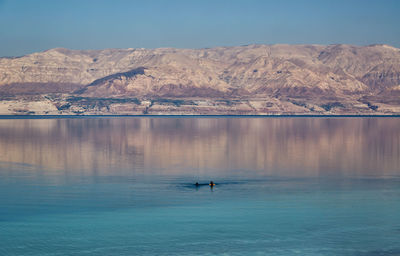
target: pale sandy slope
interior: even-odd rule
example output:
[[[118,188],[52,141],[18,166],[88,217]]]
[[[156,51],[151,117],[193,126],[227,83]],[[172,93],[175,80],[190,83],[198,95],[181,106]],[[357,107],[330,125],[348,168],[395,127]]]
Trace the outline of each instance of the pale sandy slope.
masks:
[[[215,101],[219,99],[240,100],[239,107],[232,109],[232,104],[225,104],[227,109],[261,113],[310,112],[370,112],[396,113],[400,104],[400,49],[385,45],[360,46],[344,45],[251,45],[236,47],[222,47],[207,49],[113,49],[81,51],[83,50],[54,49],[17,58],[0,58],[0,86],[3,97],[3,105],[12,104],[11,100],[24,101],[40,101],[43,106],[50,104],[57,108],[43,107],[55,115],[60,112],[59,104],[64,104],[67,96],[98,98],[137,98],[141,103],[130,107],[131,112],[153,110],[159,105],[162,113],[170,111],[176,112],[179,107],[184,113],[209,108],[223,109],[224,106]],[[92,107],[80,103],[72,102],[72,107],[77,107],[74,112],[126,112],[126,102],[110,103],[105,109],[98,106]],[[190,103],[187,111],[184,104],[159,104],[150,100],[162,98],[200,100],[194,105]],[[33,100],[31,95],[49,95],[53,95],[47,102],[38,96]],[[0,106],[3,113],[12,112],[18,108]],[[68,113],[73,111],[66,107],[61,112]],[[24,110],[31,110],[29,103]],[[189,107],[197,106],[192,111]],[[161,109],[167,105],[167,109]]]

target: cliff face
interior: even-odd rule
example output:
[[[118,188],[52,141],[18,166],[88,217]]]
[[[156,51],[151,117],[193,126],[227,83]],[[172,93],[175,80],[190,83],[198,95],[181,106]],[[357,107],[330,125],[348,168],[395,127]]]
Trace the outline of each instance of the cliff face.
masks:
[[[17,58],[0,58],[0,114],[7,114],[400,114],[400,49],[385,45],[375,45],[362,47],[347,45],[251,45],[236,47],[221,47],[209,49],[123,49],[89,50],[85,51],[62,49],[54,49]]]

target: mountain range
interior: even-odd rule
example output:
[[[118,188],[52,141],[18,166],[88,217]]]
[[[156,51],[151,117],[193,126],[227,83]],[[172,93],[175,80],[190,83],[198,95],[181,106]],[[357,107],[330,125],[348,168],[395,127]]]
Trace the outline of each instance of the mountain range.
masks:
[[[36,115],[159,115],[167,114],[175,115],[225,115],[230,114],[251,115],[400,115],[400,49],[386,45],[355,46],[351,45],[249,45],[234,47],[222,47],[199,49],[177,49],[171,48],[141,49],[72,50],[61,48],[53,49],[20,57],[0,57],[0,114],[7,115],[23,114]]]

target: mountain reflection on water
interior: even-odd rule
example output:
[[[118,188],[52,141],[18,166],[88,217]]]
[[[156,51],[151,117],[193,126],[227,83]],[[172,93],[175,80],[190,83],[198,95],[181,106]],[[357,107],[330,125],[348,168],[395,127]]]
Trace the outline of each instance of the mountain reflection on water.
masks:
[[[85,174],[107,175],[112,173],[127,172],[150,174],[154,173],[166,175],[209,175],[217,172],[225,175],[229,172],[262,175],[295,176],[322,176],[326,175],[351,176],[381,176],[398,174],[400,167],[400,119],[396,118],[215,118],[185,118],[116,117],[112,118],[93,118],[0,120],[0,165],[24,164],[55,171],[81,172]]]

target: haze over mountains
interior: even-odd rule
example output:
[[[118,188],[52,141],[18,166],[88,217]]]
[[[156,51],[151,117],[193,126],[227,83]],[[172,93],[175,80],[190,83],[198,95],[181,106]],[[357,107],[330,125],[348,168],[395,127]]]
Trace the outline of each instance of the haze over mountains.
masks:
[[[251,45],[235,47],[220,47],[208,49],[173,49],[169,48],[153,49],[70,50],[59,48],[15,58],[0,58],[0,114],[215,114],[261,114],[265,115],[278,114],[400,114],[400,49],[385,45],[358,46],[346,45]]]

